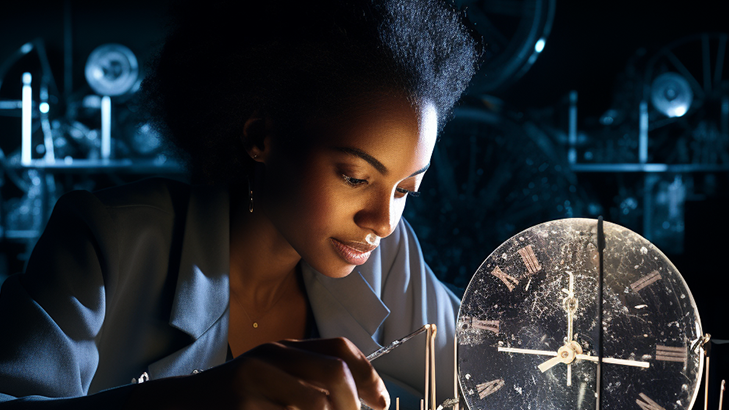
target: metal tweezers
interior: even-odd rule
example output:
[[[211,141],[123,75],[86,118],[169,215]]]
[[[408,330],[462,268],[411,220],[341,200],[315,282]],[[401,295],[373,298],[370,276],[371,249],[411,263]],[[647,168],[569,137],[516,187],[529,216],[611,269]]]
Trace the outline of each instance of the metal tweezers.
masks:
[[[404,337],[396,340],[391,343],[390,344],[379,349],[367,356],[367,360],[371,362],[372,361],[390,352],[404,343],[416,336],[428,330],[430,326],[428,323],[420,328]]]

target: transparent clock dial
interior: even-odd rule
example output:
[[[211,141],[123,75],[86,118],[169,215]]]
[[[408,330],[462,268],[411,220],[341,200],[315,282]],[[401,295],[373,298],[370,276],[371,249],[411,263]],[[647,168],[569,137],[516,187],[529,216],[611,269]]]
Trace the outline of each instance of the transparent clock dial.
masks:
[[[457,324],[459,380],[466,401],[471,409],[594,409],[596,405],[596,378],[599,334],[597,297],[598,293],[599,254],[597,248],[597,220],[575,218],[553,221],[532,227],[507,240],[486,259],[473,277],[464,295]],[[639,235],[621,226],[605,222],[603,302],[603,351],[602,408],[617,410],[689,409],[695,400],[702,369],[702,349],[693,347],[702,335],[698,311],[688,287],[678,271],[660,250]]]

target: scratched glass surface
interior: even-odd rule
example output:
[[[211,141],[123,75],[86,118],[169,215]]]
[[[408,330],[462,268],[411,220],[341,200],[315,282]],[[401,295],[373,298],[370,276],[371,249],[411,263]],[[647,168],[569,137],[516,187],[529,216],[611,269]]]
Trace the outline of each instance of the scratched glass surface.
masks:
[[[535,226],[516,235],[497,248],[484,262],[473,277],[464,295],[457,324],[459,379],[464,396],[471,410],[490,409],[594,409],[596,401],[596,364],[598,353],[597,297],[599,261],[596,220],[575,218],[553,221]],[[603,408],[609,410],[689,409],[695,400],[701,377],[701,350],[691,348],[702,334],[698,312],[692,296],[681,275],[663,253],[641,236],[621,226],[605,222],[603,329]]]

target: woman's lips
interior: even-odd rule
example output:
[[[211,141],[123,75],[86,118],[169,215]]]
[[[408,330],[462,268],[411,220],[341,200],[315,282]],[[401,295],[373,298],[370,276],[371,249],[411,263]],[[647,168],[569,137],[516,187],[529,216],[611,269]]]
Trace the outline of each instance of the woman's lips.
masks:
[[[360,242],[343,242],[333,238],[330,239],[334,247],[344,260],[353,265],[361,265],[365,263],[374,249],[378,246]]]

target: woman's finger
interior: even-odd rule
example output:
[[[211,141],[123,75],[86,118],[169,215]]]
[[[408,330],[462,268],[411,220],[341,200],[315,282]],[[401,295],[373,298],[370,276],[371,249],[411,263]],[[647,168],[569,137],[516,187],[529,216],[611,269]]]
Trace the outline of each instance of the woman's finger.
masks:
[[[365,356],[354,344],[345,338],[311,340],[299,341],[281,341],[283,345],[320,354],[339,358],[347,365],[356,385],[356,391],[365,403],[374,409],[388,409],[390,402],[390,398],[384,383]]]
[[[194,385],[207,393],[202,395],[196,393],[196,396],[213,397],[217,408],[249,410],[247,409],[272,410],[292,409],[301,410],[325,410],[335,409],[326,391],[305,382],[305,381],[263,358],[250,355],[227,363],[217,368],[188,377],[195,378]],[[194,405],[199,406],[201,402]]]
[[[298,377],[291,374],[275,365],[262,360],[254,359],[254,363],[250,368],[253,372],[247,374],[258,381],[256,388],[261,395],[255,403],[251,403],[251,406],[242,406],[243,409],[254,408],[276,404],[276,409],[283,407],[287,409],[306,410],[321,410],[339,409],[332,402],[328,392],[310,384]]]
[[[257,347],[250,352],[256,358],[277,367],[302,381],[301,382],[326,394],[335,409],[349,410],[359,408],[359,402],[357,398],[357,387],[348,365],[344,360],[333,355],[323,354],[305,349],[300,349],[294,345],[286,345],[278,343],[271,343]]]

